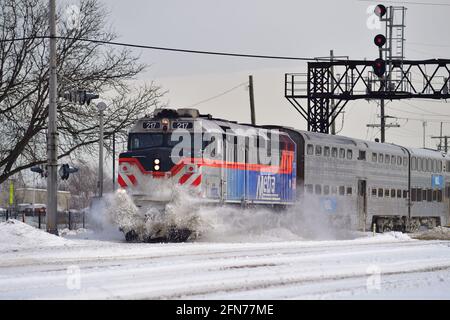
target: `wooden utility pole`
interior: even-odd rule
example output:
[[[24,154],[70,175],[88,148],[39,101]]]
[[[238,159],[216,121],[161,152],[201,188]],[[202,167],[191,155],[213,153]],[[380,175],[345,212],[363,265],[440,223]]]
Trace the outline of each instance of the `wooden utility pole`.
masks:
[[[249,75],[249,93],[250,103],[251,119],[251,123],[252,125],[256,125],[255,114],[254,95],[253,84],[253,76],[251,75]]]
[[[444,140],[444,142],[443,147],[441,143],[438,150],[443,151],[446,153],[448,152],[448,140],[450,137],[450,136],[445,135],[447,136],[439,135],[441,136],[433,136],[430,138],[435,139],[440,139],[441,142],[443,138]]]

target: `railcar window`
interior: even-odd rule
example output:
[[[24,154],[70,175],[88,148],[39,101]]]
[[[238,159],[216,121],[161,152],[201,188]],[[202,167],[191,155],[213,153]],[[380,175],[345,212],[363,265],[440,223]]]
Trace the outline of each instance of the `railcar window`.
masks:
[[[379,163],[383,163],[384,162],[384,158],[383,154],[379,154]]]
[[[422,201],[426,201],[427,199],[427,191],[428,190],[424,189],[422,191]]]
[[[345,149],[341,148],[339,150],[339,158],[344,159],[345,157]]]
[[[384,189],[380,188],[378,190],[378,197],[383,197],[383,190]]]
[[[437,161],[434,159],[432,163],[432,172],[437,172]]]
[[[314,149],[314,148],[312,144],[308,144],[307,147],[307,154],[309,155],[313,155]]]
[[[333,194],[337,194],[337,187],[335,186],[331,186],[331,193]]]
[[[438,165],[437,170],[438,168],[438,172],[442,172],[442,161],[439,160],[437,163]]]
[[[331,154],[333,158],[337,158],[337,156],[338,152],[336,147],[333,147],[331,151]]]
[[[411,201],[416,202],[417,200],[417,190],[416,188],[412,188],[411,191]]]
[[[347,187],[347,195],[352,195],[352,187]]]
[[[391,157],[391,165],[395,165],[396,161],[396,157],[393,155]]]
[[[417,190],[417,201],[420,202],[421,202],[423,198],[422,196],[423,194],[422,195],[422,190],[423,189],[419,188]]]
[[[317,195],[321,195],[322,193],[322,186],[320,185],[315,185],[315,194]]]
[[[372,153],[372,160],[373,162],[377,162],[377,153]]]
[[[423,169],[423,163],[421,158],[418,158],[418,164],[417,169],[418,171],[422,171]]]
[[[402,165],[402,158],[399,156],[397,156],[397,165],[400,165],[398,166]]]
[[[375,197],[377,196],[377,189],[376,188],[372,188],[372,196]]]
[[[385,163],[388,164],[390,163],[390,155],[385,155]]]
[[[432,201],[437,201],[437,190],[433,190],[432,193]]]
[[[395,189],[391,189],[391,198],[395,198],[396,196],[396,190]]]
[[[427,159],[427,171],[430,171],[428,172],[432,171],[432,161],[431,159]]]
[[[442,202],[442,190],[437,190],[437,202]]]
[[[385,197],[389,197],[390,191],[389,189],[385,189],[385,194],[384,195]]]
[[[324,195],[329,195],[330,191],[330,187],[327,185],[325,185],[323,189]]]
[[[366,151],[360,150],[359,149],[359,153],[358,160],[366,160]]]
[[[414,170],[418,169],[417,168],[417,159],[416,157],[412,157],[411,165],[411,169]]]
[[[402,191],[399,189],[397,189],[397,198],[401,198],[402,195]]]
[[[408,191],[407,190],[403,190],[403,198],[406,199],[408,194]]]
[[[403,166],[406,167],[407,167],[408,162],[406,157],[403,157]]]
[[[312,184],[309,184],[305,185],[306,192],[310,194],[314,193],[313,192],[313,186]]]
[[[339,195],[343,196],[345,193],[345,186],[339,186]]]
[[[316,145],[315,150],[315,155],[317,156],[321,156],[322,154],[322,147],[320,145]]]
[[[432,191],[431,189],[427,189],[427,201],[430,202],[432,201]]]
[[[347,152],[347,158],[348,160],[352,160],[353,154],[352,150],[350,149],[348,149]]]
[[[326,146],[324,148],[324,155],[325,157],[329,157],[330,155],[330,147]]]

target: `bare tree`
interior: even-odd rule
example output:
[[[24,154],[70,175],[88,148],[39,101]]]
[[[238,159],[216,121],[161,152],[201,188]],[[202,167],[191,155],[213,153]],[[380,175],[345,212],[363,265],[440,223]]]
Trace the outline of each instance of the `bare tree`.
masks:
[[[48,39],[42,37],[48,35],[48,21],[47,0],[1,0],[0,5],[0,184],[15,173],[46,161],[46,138],[48,107]],[[83,41],[79,39],[92,39],[110,41],[116,38],[116,34],[107,27],[107,10],[96,0],[80,0],[79,28],[70,29],[68,22],[64,19],[63,8],[59,8],[57,19],[58,35],[67,39],[57,39],[58,83],[58,93],[74,88],[83,88],[99,93],[104,97],[109,107],[105,112],[105,131],[109,133],[105,138],[114,133],[120,136],[137,118],[154,109],[163,93],[160,88],[151,83],[134,90],[130,90],[129,81],[134,79],[147,67],[138,61],[138,57],[126,49],[119,49],[97,43]],[[93,144],[98,141],[98,123],[95,105],[80,106],[60,100],[58,104],[59,158],[78,152],[92,151]]]
[[[60,188],[70,192],[72,197],[72,208],[83,209],[89,206],[92,198],[97,193],[98,172],[98,168],[87,161],[81,159],[74,162],[79,171],[76,174],[72,174],[66,183],[60,183]],[[112,191],[112,178],[106,173],[104,176],[104,191],[108,192]]]

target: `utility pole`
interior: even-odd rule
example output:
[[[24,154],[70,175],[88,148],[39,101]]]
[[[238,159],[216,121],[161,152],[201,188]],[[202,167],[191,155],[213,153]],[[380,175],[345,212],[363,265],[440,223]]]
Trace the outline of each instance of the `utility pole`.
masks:
[[[427,122],[426,121],[422,121],[423,129],[423,148],[427,147],[426,146],[425,141],[426,132],[426,128]]]
[[[98,184],[98,197],[102,197],[103,195],[103,160],[104,138],[103,117],[103,112],[107,107],[107,106],[104,102],[100,102],[97,104],[97,108],[99,112],[99,163]]]
[[[386,118],[395,118],[395,117],[384,115],[384,106],[380,109],[382,109],[382,112],[380,116],[381,119],[381,123],[379,124],[367,124],[366,127],[373,128],[380,128],[381,132],[381,143],[385,142],[384,141],[385,135],[385,129],[388,128],[399,128],[400,126],[398,123],[388,124],[385,123]],[[384,103],[384,100],[381,101]]]
[[[450,136],[443,136],[442,134],[439,136],[433,136],[430,138],[435,139],[440,139],[441,142],[443,138],[444,140],[444,144],[442,149],[442,143],[439,148],[440,151],[444,151],[446,154],[448,151],[448,140],[450,137]]]
[[[381,99],[380,104],[380,120],[381,120],[380,124],[381,134],[380,132],[381,143],[384,143],[385,141],[385,130],[386,126],[385,119],[385,100],[383,99]]]
[[[252,125],[256,125],[255,114],[254,95],[253,84],[253,76],[251,75],[249,75],[249,93],[250,103],[251,119],[251,123]]]
[[[48,125],[47,160],[48,179],[47,180],[47,232],[58,235],[57,224],[57,142],[57,108],[57,72],[56,49],[56,0],[49,0],[49,15],[50,37],[50,55],[49,96]]]
[[[334,68],[333,65],[330,69],[331,75],[331,80],[330,82],[332,90],[334,87]],[[336,134],[336,128],[335,121],[333,121],[331,125],[331,134],[334,135]],[[330,107],[331,111],[333,111],[335,106],[335,101],[336,100],[332,99],[330,101]],[[333,62],[334,54],[334,50],[330,50],[330,61]],[[336,112],[332,112],[331,117],[334,118],[334,113]]]
[[[116,145],[115,132],[113,132],[112,137],[113,160],[112,169],[113,173],[112,171],[113,192],[117,191],[116,190],[116,186],[115,173],[116,170],[115,169],[116,149]]]

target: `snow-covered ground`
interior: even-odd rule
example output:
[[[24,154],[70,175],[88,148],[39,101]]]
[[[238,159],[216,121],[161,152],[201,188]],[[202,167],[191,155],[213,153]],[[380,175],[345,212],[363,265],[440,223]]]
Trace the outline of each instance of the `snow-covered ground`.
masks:
[[[369,234],[360,235],[356,239],[318,241],[304,240],[274,241],[261,238],[256,241],[221,242],[215,241],[175,244],[124,243],[118,235],[100,235],[88,230],[62,232],[66,238],[57,237],[15,221],[0,224],[0,299],[90,299],[94,298],[149,299],[381,299],[425,298],[450,299],[450,241],[424,241],[412,239],[400,232],[373,236]]]

